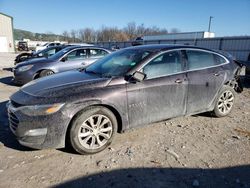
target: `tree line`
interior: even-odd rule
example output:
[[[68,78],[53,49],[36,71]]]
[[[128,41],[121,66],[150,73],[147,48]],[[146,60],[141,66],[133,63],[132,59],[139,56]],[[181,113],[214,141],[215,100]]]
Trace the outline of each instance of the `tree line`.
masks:
[[[120,29],[116,27],[112,27],[102,26],[101,29],[96,30],[92,28],[87,27],[87,28],[77,30],[63,31],[62,35],[64,41],[73,42],[81,42],[92,43],[97,42],[124,41],[129,41],[133,40],[138,37],[141,37],[145,35],[158,35],[172,33],[176,33],[180,32],[180,30],[176,28],[174,28],[169,31],[165,28],[160,28],[155,26],[149,27],[147,27],[143,24],[138,25],[134,22],[129,22],[124,28]]]
[[[70,43],[75,43],[84,42],[88,43],[103,42],[107,42],[118,41],[116,42],[125,41],[131,41],[138,37],[141,37],[147,35],[158,35],[172,33],[177,33],[181,31],[176,28],[169,30],[165,28],[160,28],[156,26],[147,27],[143,24],[138,25],[134,22],[129,22],[126,26],[122,28],[103,26],[99,29],[94,29],[89,27],[82,29],[77,30],[73,29],[68,31],[63,31],[61,35],[55,34],[51,32],[41,33],[35,33],[23,30],[18,29],[14,29],[14,36],[15,40],[19,40],[28,39],[35,41],[66,41]]]

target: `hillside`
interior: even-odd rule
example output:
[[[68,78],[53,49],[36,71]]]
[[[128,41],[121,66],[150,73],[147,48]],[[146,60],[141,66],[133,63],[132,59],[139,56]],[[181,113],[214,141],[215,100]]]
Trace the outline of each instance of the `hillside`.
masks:
[[[52,33],[46,33],[48,34],[42,33],[34,33],[32,32],[19,29],[14,29],[14,40],[20,40],[25,39],[44,41],[63,41],[64,39],[65,38],[61,35],[57,35]]]

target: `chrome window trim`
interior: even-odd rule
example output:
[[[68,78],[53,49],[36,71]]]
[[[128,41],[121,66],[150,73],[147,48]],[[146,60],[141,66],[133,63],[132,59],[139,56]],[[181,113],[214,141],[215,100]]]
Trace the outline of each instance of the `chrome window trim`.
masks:
[[[223,58],[225,61],[226,62],[218,65],[217,65],[205,67],[197,69],[187,70],[182,71],[175,73],[157,77],[147,79],[147,78],[144,80],[149,80],[153,79],[160,78],[168,76],[176,75],[182,73],[186,73],[194,71],[203,70],[210,68],[213,68],[225,65],[230,63],[230,62],[227,58],[220,54],[216,52],[211,51],[203,49],[189,48],[177,48],[179,49],[174,49],[163,51],[157,54],[148,60],[143,65],[138,68],[139,71],[142,72],[141,70],[149,63],[156,58],[161,55],[165,53],[171,52],[174,51],[180,52],[186,50],[184,51],[188,50],[197,51],[201,51],[214,54],[219,56]]]

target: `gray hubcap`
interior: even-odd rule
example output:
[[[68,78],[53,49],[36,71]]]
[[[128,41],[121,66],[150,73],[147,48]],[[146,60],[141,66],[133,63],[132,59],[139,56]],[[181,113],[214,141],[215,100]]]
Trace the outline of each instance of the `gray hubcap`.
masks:
[[[100,114],[90,116],[87,120],[85,120],[79,129],[78,134],[78,139],[81,144],[84,148],[91,149],[97,149],[101,147],[106,144],[111,137],[112,135],[112,123],[109,118],[105,116]]]
[[[218,104],[218,110],[223,114],[227,114],[232,108],[234,101],[234,96],[232,92],[230,91],[226,91],[222,93],[219,99]]]
[[[46,76],[48,76],[54,74],[52,71],[48,71],[46,74]]]

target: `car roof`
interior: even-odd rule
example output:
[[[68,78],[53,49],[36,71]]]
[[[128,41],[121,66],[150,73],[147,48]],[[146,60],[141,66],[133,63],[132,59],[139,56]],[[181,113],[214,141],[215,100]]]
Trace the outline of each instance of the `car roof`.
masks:
[[[106,48],[95,46],[86,46],[72,45],[73,46],[69,46],[64,49],[70,50],[75,49],[103,49],[108,51],[112,51]]]
[[[209,49],[203,48],[202,48],[190,45],[186,45],[170,44],[151,44],[149,45],[141,45],[125,48],[128,49],[137,49],[146,50],[150,51],[155,52],[163,51],[172,49],[189,48],[204,50],[214,51]]]

